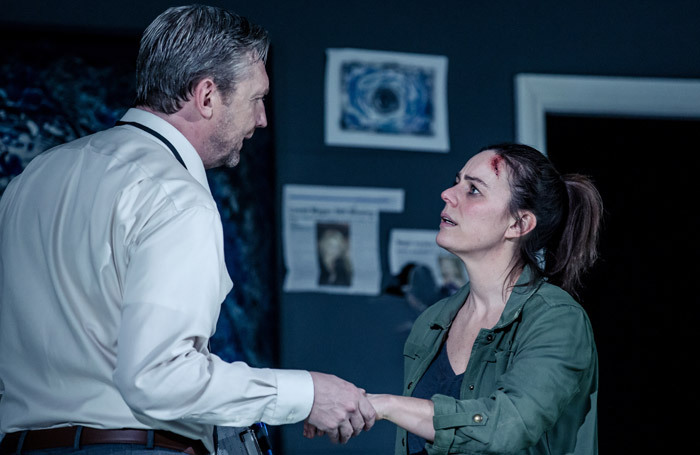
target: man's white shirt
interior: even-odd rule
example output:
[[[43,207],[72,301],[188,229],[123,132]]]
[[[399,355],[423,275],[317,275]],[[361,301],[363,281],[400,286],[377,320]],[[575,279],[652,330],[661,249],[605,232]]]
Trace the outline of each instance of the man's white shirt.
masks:
[[[0,390],[6,390],[0,402],[0,432],[83,424],[100,428],[155,428],[168,430],[203,441],[212,450],[211,425],[244,427],[260,420],[273,425],[302,421],[310,412],[313,401],[313,384],[308,371],[252,368],[242,362],[227,363],[208,351],[207,340],[214,332],[222,300],[233,287],[224,262],[222,225],[200,157],[182,134],[165,120],[140,109],[130,109],[121,120],[140,123],[162,134],[175,146],[188,168],[183,167],[161,141],[145,131],[126,124],[65,144],[36,157],[9,185],[0,203]]]

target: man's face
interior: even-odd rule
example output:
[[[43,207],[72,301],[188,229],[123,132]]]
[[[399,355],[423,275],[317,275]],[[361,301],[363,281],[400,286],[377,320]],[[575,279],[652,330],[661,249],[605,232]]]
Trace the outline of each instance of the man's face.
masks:
[[[208,141],[209,162],[204,163],[206,169],[220,166],[235,167],[239,162],[243,140],[251,138],[256,128],[263,128],[267,126],[264,99],[269,90],[269,82],[263,61],[259,61],[248,66],[248,75],[240,80],[232,94],[228,96],[228,104],[220,104],[214,130]]]

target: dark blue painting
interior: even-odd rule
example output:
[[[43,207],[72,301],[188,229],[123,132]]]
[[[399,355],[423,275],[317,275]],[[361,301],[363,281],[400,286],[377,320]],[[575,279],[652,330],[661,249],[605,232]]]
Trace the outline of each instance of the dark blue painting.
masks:
[[[433,113],[434,71],[429,68],[392,63],[373,63],[353,61],[342,64],[341,68],[342,88],[344,95],[341,118],[341,129],[349,131],[368,131],[380,133],[421,135],[430,136],[434,134],[433,127],[434,117]]]
[[[112,126],[131,105],[134,97],[134,67],[138,46],[138,36],[106,36],[97,34],[15,30],[0,31],[0,45],[3,51],[0,57],[0,196],[11,179],[20,173],[28,163],[41,152],[54,146]],[[271,367],[276,363],[277,342],[275,276],[274,223],[270,223],[268,215],[274,210],[274,193],[272,136],[270,130],[259,130],[243,149],[241,162],[237,168],[208,171],[210,186],[221,213],[224,230],[227,268],[235,285],[223,304],[216,333],[211,342],[212,351],[229,361],[243,360],[254,366]]]

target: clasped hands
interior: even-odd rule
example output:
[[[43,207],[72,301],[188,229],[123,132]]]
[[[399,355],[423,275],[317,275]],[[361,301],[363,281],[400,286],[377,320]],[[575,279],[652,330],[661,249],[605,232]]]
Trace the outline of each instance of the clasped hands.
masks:
[[[334,443],[345,443],[352,437],[357,436],[360,432],[369,430],[374,424],[378,416],[365,391],[344,380],[332,375],[315,372],[311,372],[314,385],[314,402],[309,416],[304,423],[303,435],[308,438],[325,435]]]

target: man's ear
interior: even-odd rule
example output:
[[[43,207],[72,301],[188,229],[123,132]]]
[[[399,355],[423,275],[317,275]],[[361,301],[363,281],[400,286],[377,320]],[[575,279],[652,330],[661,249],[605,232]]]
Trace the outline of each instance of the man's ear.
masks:
[[[524,236],[530,232],[536,227],[537,221],[536,217],[532,212],[528,211],[519,212],[517,219],[516,217],[508,230],[508,234],[510,238],[520,237]]]
[[[204,78],[195,85],[193,92],[193,96],[194,106],[201,116],[207,119],[212,119],[214,112],[215,101],[220,97],[216,86],[214,82],[211,78]]]

